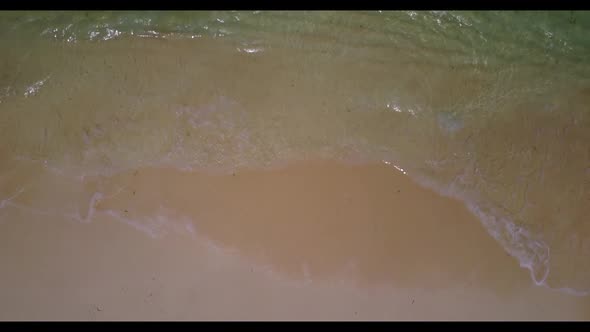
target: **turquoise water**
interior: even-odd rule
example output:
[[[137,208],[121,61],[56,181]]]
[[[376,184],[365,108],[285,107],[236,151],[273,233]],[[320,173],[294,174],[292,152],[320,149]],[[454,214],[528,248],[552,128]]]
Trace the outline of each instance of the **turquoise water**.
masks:
[[[48,169],[72,177],[94,174],[113,174],[123,170],[161,164],[225,172],[246,167],[268,167],[278,163],[308,158],[356,159],[389,163],[423,184],[462,200],[521,266],[530,270],[533,282],[583,296],[590,290],[590,109],[590,12],[1,12],[0,17],[0,140],[0,150],[18,159],[44,163]]]

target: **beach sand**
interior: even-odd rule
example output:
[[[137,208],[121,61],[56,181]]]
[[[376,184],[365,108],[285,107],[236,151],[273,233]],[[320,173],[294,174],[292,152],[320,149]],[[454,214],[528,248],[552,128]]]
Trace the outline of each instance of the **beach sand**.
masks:
[[[585,320],[590,318],[590,298],[569,295],[532,284],[528,270],[520,268],[516,259],[509,256],[461,202],[439,195],[414,183],[408,176],[385,164],[348,164],[330,161],[306,161],[264,170],[246,170],[224,175],[160,168],[141,168],[110,177],[87,177],[75,181],[47,171],[37,165],[3,159],[1,167],[13,170],[0,179],[0,267],[0,320],[482,320]]]

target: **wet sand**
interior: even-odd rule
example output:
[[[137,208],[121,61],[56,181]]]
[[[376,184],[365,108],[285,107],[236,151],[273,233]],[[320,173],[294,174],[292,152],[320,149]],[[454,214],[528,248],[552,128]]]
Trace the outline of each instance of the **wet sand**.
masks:
[[[160,168],[137,169],[111,177],[89,177],[75,181],[45,171],[39,166],[2,163],[3,169],[14,169],[0,180],[2,207],[0,211],[0,319],[5,320],[397,320],[446,320],[513,319],[517,320],[590,319],[590,298],[571,296],[533,285],[528,271],[519,267],[516,259],[508,255],[461,203],[418,186],[410,178],[388,165],[355,165],[324,161],[307,161],[267,170],[250,170],[224,175]]]
[[[498,217],[494,230],[512,253],[536,261],[536,278],[556,287],[566,287],[583,292],[590,289],[590,223],[585,222],[590,214],[590,149],[590,118],[585,106],[590,102],[587,83],[560,74],[559,68],[536,68],[532,66],[460,66],[454,70],[439,63],[401,54],[397,48],[358,47],[350,44],[319,43],[315,38],[300,38],[254,54],[236,50],[244,46],[232,38],[160,39],[124,37],[104,43],[85,42],[61,44],[51,40],[17,41],[5,58],[6,77],[0,79],[12,88],[2,97],[0,115],[0,147],[24,158],[47,161],[47,165],[68,175],[107,174],[125,169],[165,164],[226,171],[306,158],[345,159],[350,155],[375,162],[392,160],[437,188],[449,188],[456,195],[466,197],[486,215]],[[61,197],[27,198],[42,210],[61,204]],[[87,208],[91,196],[71,182],[71,196],[83,195],[80,209]],[[290,274],[302,273],[298,263],[287,263]],[[185,203],[177,208],[190,216],[193,212]],[[521,230],[530,235],[514,237],[514,230]],[[327,53],[307,48],[324,45]],[[267,40],[272,45],[279,34]],[[207,218],[224,218],[206,213]]]

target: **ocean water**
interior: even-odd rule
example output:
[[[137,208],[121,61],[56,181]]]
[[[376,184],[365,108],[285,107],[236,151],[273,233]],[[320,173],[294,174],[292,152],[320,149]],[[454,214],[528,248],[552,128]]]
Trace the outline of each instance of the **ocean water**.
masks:
[[[11,188],[2,191],[0,209],[10,204],[12,198],[25,193],[32,180],[15,180],[16,165],[7,160],[25,161],[73,181],[91,175],[110,175],[147,166],[166,166],[215,172],[231,172],[246,168],[272,167],[291,161],[316,158],[385,163],[441,193],[461,199],[505,250],[531,271],[532,282],[580,296],[590,292],[590,12],[302,12],[0,12],[0,154],[0,187]],[[59,200],[51,206],[27,208],[38,213],[73,213],[75,208]]]

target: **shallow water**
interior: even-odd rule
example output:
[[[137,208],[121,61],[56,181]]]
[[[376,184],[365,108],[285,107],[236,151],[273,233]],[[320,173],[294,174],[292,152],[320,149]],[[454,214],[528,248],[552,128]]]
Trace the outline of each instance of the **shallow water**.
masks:
[[[147,166],[166,166],[222,172],[275,166],[301,159],[335,159],[350,162],[383,162],[441,193],[462,199],[495,239],[530,272],[533,282],[581,295],[590,292],[590,110],[590,58],[590,14],[583,12],[211,12],[67,12],[0,12],[0,151],[6,157],[42,166],[75,182],[92,174],[110,175]],[[43,179],[11,179],[17,165],[4,159],[0,181],[3,187],[2,208],[15,195],[26,194],[27,186]],[[70,214],[78,208],[65,199],[54,198],[34,211]]]

